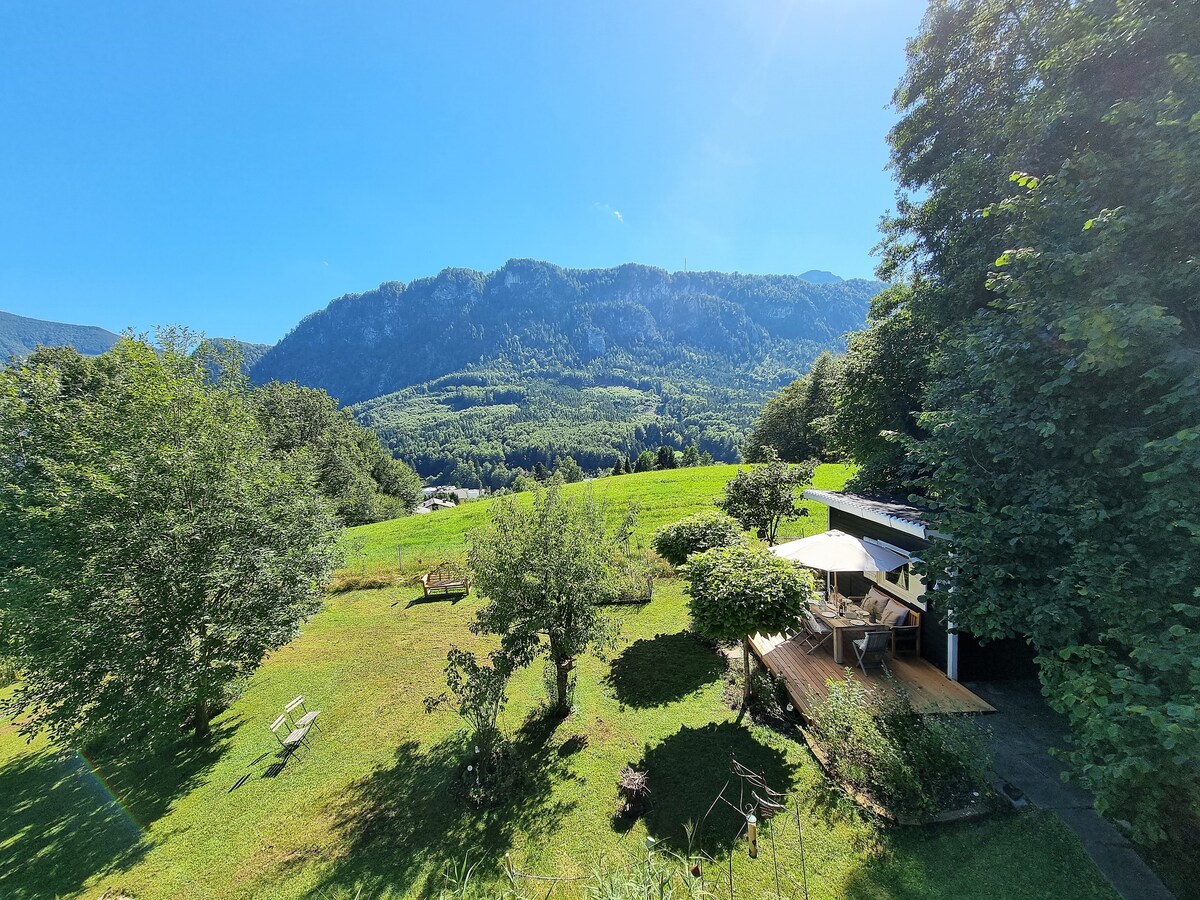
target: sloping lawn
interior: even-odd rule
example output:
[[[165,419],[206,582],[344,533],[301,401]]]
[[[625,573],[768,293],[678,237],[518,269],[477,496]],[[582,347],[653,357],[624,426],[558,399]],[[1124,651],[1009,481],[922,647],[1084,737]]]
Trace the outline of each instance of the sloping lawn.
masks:
[[[610,519],[616,524],[632,502],[640,507],[632,546],[645,549],[656,528],[712,506],[714,499],[719,498],[726,483],[738,473],[737,465],[714,466],[639,473],[568,485],[563,490],[568,493],[591,491],[608,503]],[[403,551],[406,570],[446,558],[465,555],[468,533],[485,522],[494,499],[464,503],[455,509],[347,529],[345,533],[350,554],[349,564],[368,563],[397,564],[397,547]],[[828,507],[810,500],[801,503],[810,515],[784,523],[780,530],[780,540],[819,533],[828,527]],[[814,475],[814,486],[823,489],[840,489],[854,470],[849,465],[822,464]],[[518,502],[528,502],[529,495],[516,495]]]
[[[589,874],[600,858],[621,866],[644,860],[647,833],[667,847],[683,848],[685,821],[700,820],[729,776],[729,753],[766,775],[772,786],[794,792],[803,825],[809,889],[812,898],[1114,897],[1068,830],[1050,813],[1005,817],[980,824],[920,830],[884,829],[832,793],[805,749],[793,740],[743,721],[723,703],[725,660],[686,633],[687,611],[681,583],[668,580],[645,607],[618,610],[622,638],[608,660],[581,659],[576,713],[554,729],[535,714],[544,695],[539,666],[515,678],[504,722],[516,745],[514,768],[520,786],[492,808],[479,810],[458,798],[465,750],[460,723],[451,711],[424,712],[422,698],[442,692],[445,653],[452,644],[486,650],[486,642],[467,631],[480,599],[424,603],[409,586],[333,596],[296,641],[271,656],[217,723],[214,746],[155,761],[86,760],[37,740],[30,746],[5,722],[0,728],[0,897],[98,896],[108,889],[138,898],[283,897],[425,897],[438,892],[443,871],[466,860],[494,875],[506,856],[522,872],[569,877]],[[738,897],[763,897],[775,884],[767,829],[756,862],[733,840],[739,822],[721,805],[704,823],[702,843],[712,853],[731,853]],[[324,712],[311,750],[280,769],[268,725],[285,702],[300,692]],[[616,777],[627,762],[648,770],[653,801],[645,819],[630,827],[614,823]],[[784,892],[800,873],[793,814],[776,832]],[[578,882],[559,885],[553,896],[579,896]]]

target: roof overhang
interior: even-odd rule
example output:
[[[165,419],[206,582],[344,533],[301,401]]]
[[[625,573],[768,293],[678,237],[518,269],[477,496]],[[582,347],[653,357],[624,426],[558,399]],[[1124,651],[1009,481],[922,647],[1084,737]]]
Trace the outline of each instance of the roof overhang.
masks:
[[[922,523],[874,509],[859,502],[855,496],[838,492],[814,489],[806,489],[803,493],[803,498],[822,503],[849,514],[925,540],[941,536],[929,531]]]

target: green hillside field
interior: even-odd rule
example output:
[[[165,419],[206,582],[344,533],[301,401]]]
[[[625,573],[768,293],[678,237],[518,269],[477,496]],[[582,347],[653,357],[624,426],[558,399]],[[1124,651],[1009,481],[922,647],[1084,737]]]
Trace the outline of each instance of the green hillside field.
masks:
[[[763,833],[760,858],[752,861],[736,838],[740,820],[723,805],[707,817],[701,847],[731,865],[738,898],[773,895],[775,876],[770,838],[773,829],[783,895],[804,897],[795,816],[803,823],[808,895],[815,899],[1056,897],[1068,900],[1112,900],[1114,896],[1067,827],[1050,811],[926,829],[888,829],[832,790],[802,741],[754,723],[727,702],[731,679],[724,656],[691,635],[682,581],[665,580],[648,605],[610,610],[621,630],[617,644],[605,658],[580,658],[575,709],[565,721],[552,725],[538,713],[544,698],[541,667],[534,665],[514,678],[501,724],[513,740],[517,785],[492,806],[477,809],[461,796],[468,753],[462,723],[451,710],[425,712],[423,699],[445,691],[443,668],[451,645],[485,652],[493,643],[468,629],[482,599],[425,602],[411,584],[332,595],[294,641],[271,655],[214,723],[214,744],[199,750],[186,740],[164,759],[130,759],[58,748],[42,736],[28,744],[8,719],[0,722],[0,897],[16,900],[53,897],[120,898],[315,898],[321,900],[440,897],[449,871],[471,865],[487,886],[474,897],[496,897],[505,861],[519,872],[542,878],[586,879],[597,867],[645,866],[647,837],[660,849],[685,850],[684,823],[703,819],[729,775],[730,753],[791,795],[787,813]],[[593,486],[615,505],[636,499],[645,510],[637,533],[643,543],[654,527],[706,505],[734,470],[732,466],[618,477]],[[387,561],[399,542],[414,557],[461,553],[467,531],[486,517],[488,502],[355,530],[349,536],[372,560]],[[311,748],[281,766],[269,724],[298,693],[322,714]],[[615,821],[616,778],[627,763],[648,771],[653,799],[647,816],[632,824]],[[520,876],[522,897],[585,897],[585,880],[547,881]],[[715,896],[727,897],[722,866],[707,875]],[[846,471],[825,467],[818,483],[835,487]],[[824,526],[815,516],[806,530]]]

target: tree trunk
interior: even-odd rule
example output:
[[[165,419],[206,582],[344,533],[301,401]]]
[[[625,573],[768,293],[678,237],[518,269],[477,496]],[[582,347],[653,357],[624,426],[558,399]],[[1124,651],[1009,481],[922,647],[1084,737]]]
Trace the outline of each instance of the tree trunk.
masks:
[[[195,736],[198,741],[203,741],[211,735],[210,713],[209,702],[205,699],[200,699],[194,704],[193,715],[193,725]]]
[[[570,710],[569,685],[569,676],[573,666],[573,660],[569,657],[555,659],[556,679],[556,699],[557,703],[556,712],[559,716],[566,716]]]
[[[743,705],[747,705],[751,702],[752,696],[751,671],[751,653],[749,636],[747,635],[743,640],[744,682],[744,690]]]

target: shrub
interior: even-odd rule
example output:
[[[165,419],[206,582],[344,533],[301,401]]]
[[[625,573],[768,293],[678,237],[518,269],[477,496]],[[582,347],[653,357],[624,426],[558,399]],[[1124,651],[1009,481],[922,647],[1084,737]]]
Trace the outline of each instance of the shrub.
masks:
[[[968,716],[918,715],[900,685],[891,679],[887,688],[868,688],[848,670],[846,680],[830,682],[828,698],[812,702],[808,716],[810,736],[826,756],[828,771],[842,784],[865,795],[894,813],[929,814],[965,805],[988,792],[989,759],[980,729]]]
[[[690,555],[718,547],[730,547],[744,544],[746,539],[742,528],[735,519],[717,510],[711,510],[698,513],[662,527],[655,532],[652,541],[655,551],[674,566],[682,565]]]

